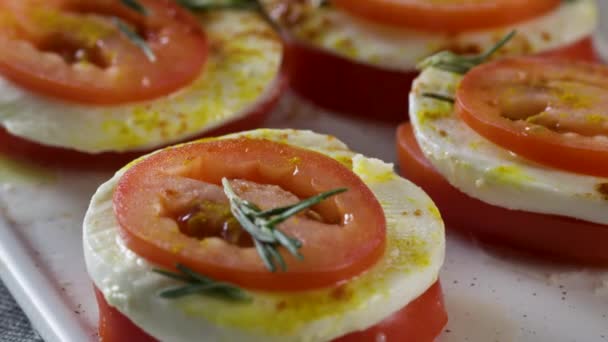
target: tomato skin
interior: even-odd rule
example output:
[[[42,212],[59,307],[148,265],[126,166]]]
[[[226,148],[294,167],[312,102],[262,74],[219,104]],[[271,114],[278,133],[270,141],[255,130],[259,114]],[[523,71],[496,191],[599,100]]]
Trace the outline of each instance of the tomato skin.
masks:
[[[121,342],[127,340],[133,342],[156,342],[157,340],[150,336],[114,307],[110,306],[105,299],[103,294],[95,286],[94,290],[99,310],[98,331],[100,342]]]
[[[170,0],[141,0],[142,5],[149,10],[147,16],[139,14],[117,0],[98,1],[66,0],[47,1],[39,0],[6,1],[0,9],[0,14],[11,19],[6,20],[4,31],[9,33],[0,36],[0,74],[20,86],[43,95],[78,103],[105,105],[114,105],[154,99],[171,93],[189,84],[199,76],[207,59],[208,43],[200,24],[189,12]],[[112,21],[113,15],[134,24],[155,56],[155,60],[150,60],[139,47],[127,38]],[[82,52],[88,57],[83,58],[84,63],[77,63]]]
[[[408,99],[412,82],[418,74],[418,70],[399,71],[383,69],[348,59],[300,41],[288,35],[284,35],[285,45],[285,58],[290,87],[301,96],[311,101],[316,105],[337,113],[397,123],[407,117]],[[543,56],[566,58],[574,58],[593,62],[599,60],[589,36],[581,40],[566,46],[539,54]]]
[[[264,139],[240,138],[209,140],[170,148],[148,156],[130,167],[121,177],[114,191],[113,200],[114,213],[120,228],[119,232],[126,246],[140,256],[162,268],[173,269],[180,263],[195,271],[215,279],[230,282],[245,288],[269,291],[300,291],[332,286],[346,281],[370,268],[384,255],[386,240],[386,220],[383,209],[374,194],[355,173],[335,159],[314,151]],[[242,247],[220,239],[204,240],[189,236],[176,229],[176,220],[168,216],[167,202],[175,203],[178,194],[191,192],[200,182],[219,185],[224,177],[232,180],[241,179],[264,185],[275,185],[301,198],[307,198],[337,188],[345,188],[349,190],[330,198],[317,205],[315,209],[330,225],[315,221],[304,225],[284,223],[282,230],[287,236],[296,236],[303,243],[300,252],[304,258],[298,260],[283,249],[279,250],[285,260],[287,272],[269,272],[254,246]],[[218,194],[212,201],[222,203],[223,193],[220,187],[215,189]],[[208,199],[203,195],[197,195],[186,202]],[[333,252],[328,255],[326,246],[331,246]]]
[[[407,123],[399,127],[397,133],[397,146],[401,170],[403,175],[423,188],[434,200],[441,212],[447,227],[464,233],[471,234],[485,241],[518,248],[547,258],[601,266],[608,266],[608,250],[605,245],[608,240],[608,226],[560,216],[512,210],[491,205],[464,194],[450,184],[434,168],[422,153],[415,139],[411,124]],[[483,212],[484,217],[491,218],[491,224],[485,219],[481,220],[475,215],[470,214]]]
[[[405,71],[388,70],[356,62],[290,38],[286,38],[285,57],[288,76],[290,87],[300,95],[317,105],[339,113],[351,114],[365,118],[370,118],[388,121],[397,123],[407,115],[408,101],[408,93],[412,82],[418,74],[417,70]]]
[[[379,336],[384,336],[386,342],[399,341],[433,342],[441,333],[448,320],[448,317],[444,307],[441,285],[438,281],[422,295],[394,314],[381,322],[363,331],[358,332],[354,332],[334,340],[331,342],[375,342],[380,340]]]
[[[493,27],[507,26],[538,17],[560,6],[561,0],[495,0],[484,3],[464,4],[429,4],[427,0],[332,0],[333,5],[357,16],[386,25],[411,28],[425,31],[438,32],[447,32],[452,33],[476,30]]]
[[[465,123],[483,137],[504,148],[531,160],[555,168],[578,173],[604,177],[608,176],[608,143],[597,140],[583,128],[578,131],[571,131],[567,125],[560,126],[567,132],[576,132],[580,134],[575,137],[567,137],[562,132],[544,127],[540,130],[534,130],[542,126],[531,122],[528,118],[515,120],[504,117],[503,110],[498,100],[503,94],[516,86],[537,87],[547,87],[546,95],[549,99],[542,103],[542,109],[534,109],[534,114],[542,113],[562,116],[567,113],[566,118],[571,117],[589,121],[587,116],[578,117],[579,113],[588,106],[593,110],[602,111],[603,103],[594,104],[598,99],[608,93],[608,67],[577,61],[551,60],[529,57],[503,59],[475,67],[464,76],[456,92],[455,111]],[[589,86],[597,87],[602,90],[601,95],[593,94],[587,100],[588,91],[582,94],[565,87],[567,96],[551,94],[552,88],[546,84],[563,80],[578,87]],[[584,101],[588,101],[590,105],[575,103],[568,96]],[[598,127],[594,122],[587,122],[586,127]],[[605,129],[598,134],[606,135]]]
[[[406,341],[431,342],[440,334],[448,319],[444,306],[441,285],[437,282],[423,294],[401,310],[374,326],[360,332],[355,332],[331,341],[334,342],[378,342],[377,335],[383,333],[386,337],[385,342],[401,342]],[[146,333],[118,310],[108,304],[101,292],[95,287],[95,293],[99,308],[99,333],[100,341],[107,342],[121,342],[126,340],[134,342],[157,342],[157,340]]]
[[[70,149],[43,145],[11,134],[4,128],[0,126],[0,152],[12,158],[45,166],[60,167],[81,170],[115,170],[132,160],[151,151],[147,150],[127,152],[105,152],[97,154],[91,154]],[[209,131],[183,141],[206,137],[217,136],[255,128],[261,126],[276,106],[287,85],[286,74],[282,71],[275,81],[276,85],[266,96],[265,100],[261,102],[241,117],[227,122]]]

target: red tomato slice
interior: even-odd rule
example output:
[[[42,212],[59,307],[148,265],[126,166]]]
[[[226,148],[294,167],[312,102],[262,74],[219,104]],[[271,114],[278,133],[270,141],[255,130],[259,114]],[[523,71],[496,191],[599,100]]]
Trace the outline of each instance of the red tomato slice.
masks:
[[[42,94],[70,101],[103,105],[109,105],[153,99],[170,93],[188,84],[200,75],[207,53],[207,40],[198,22],[186,11],[170,0],[139,0],[149,14],[144,16],[126,6],[119,0],[89,1],[81,0],[11,0],[1,2],[0,15],[0,74],[21,86]],[[117,17],[133,26],[153,52],[156,59],[152,62],[137,45],[118,29],[112,17]]]
[[[398,26],[427,31],[452,32],[458,32],[510,25],[540,16],[547,12],[556,8],[561,4],[561,0],[438,0],[433,1],[425,0],[332,0],[332,4],[355,15],[384,24]]]
[[[608,67],[597,64],[562,60],[550,60],[534,58],[511,58],[478,66],[465,75],[457,91],[456,110],[467,124],[481,135],[493,142],[524,157],[549,166],[569,171],[599,176],[608,176],[608,77]]]
[[[409,90],[414,79],[418,74],[417,70],[401,71],[389,70],[354,61],[348,59],[291,38],[287,36],[285,52],[285,57],[290,86],[299,94],[317,105],[335,112],[397,123],[407,117],[408,99]],[[539,54],[546,57],[577,59],[589,61],[600,61],[593,47],[592,39],[588,37],[579,41]]]
[[[167,149],[146,158],[129,169],[122,177],[114,193],[114,206],[121,234],[127,246],[139,255],[165,268],[173,269],[178,262],[202,274],[247,288],[277,291],[304,290],[334,285],[361,273],[374,264],[384,253],[386,232],[384,212],[373,194],[357,175],[335,160],[316,152],[265,140],[240,138],[202,142]],[[322,218],[321,222],[303,218],[296,218],[284,223],[281,229],[288,235],[296,237],[304,244],[300,251],[305,259],[299,261],[281,248],[288,270],[284,272],[269,272],[253,247],[236,245],[219,238],[201,240],[182,233],[177,227],[177,214],[191,210],[196,203],[203,205],[207,202],[226,206],[227,201],[219,185],[222,177],[252,181],[263,187],[265,183],[278,186],[290,195],[305,198],[336,188],[349,188],[347,192],[328,199],[314,208]],[[274,195],[276,191],[256,191],[255,186],[242,186],[243,197],[264,209],[285,205],[268,205],[264,199],[279,200],[283,194]]]
[[[605,245],[608,240],[608,226],[560,216],[513,210],[491,205],[464,194],[447,182],[434,168],[422,153],[415,139],[411,125],[407,123],[400,126],[397,132],[397,143],[400,165],[403,175],[423,188],[434,200],[441,212],[447,227],[467,233],[489,242],[510,246],[552,258],[604,266],[608,266],[608,250]],[[482,212],[489,219],[480,220],[478,216],[470,214]]]
[[[360,332],[355,332],[334,340],[334,342],[374,342],[379,341],[378,336],[382,334],[386,337],[385,341],[404,341],[431,342],[440,334],[447,321],[447,315],[443,303],[443,297],[440,285],[438,281],[422,295],[399,311],[376,325]],[[156,342],[157,340],[146,333],[127,317],[109,305],[100,291],[95,287],[95,293],[99,308],[99,332],[100,340],[106,342],[118,342],[126,340],[141,342]]]

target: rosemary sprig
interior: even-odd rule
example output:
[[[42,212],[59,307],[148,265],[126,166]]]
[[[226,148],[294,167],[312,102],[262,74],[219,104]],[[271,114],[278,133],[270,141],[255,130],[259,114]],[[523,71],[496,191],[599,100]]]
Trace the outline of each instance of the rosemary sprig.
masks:
[[[130,28],[122,19],[115,17],[113,19],[115,24],[120,31],[127,36],[130,41],[142,50],[145,55],[150,62],[156,62],[156,56],[152,50],[148,45],[144,39],[135,31]]]
[[[424,97],[432,98],[433,99],[442,101],[450,103],[454,104],[455,100],[453,97],[446,95],[437,93],[425,92],[421,94]]]
[[[298,239],[288,236],[276,227],[278,224],[334,195],[348,191],[344,188],[340,188],[325,192],[309,198],[290,206],[282,207],[263,211],[254,204],[240,198],[234,191],[230,185],[229,180],[223,177],[222,182],[225,193],[229,200],[232,214],[241,225],[244,230],[250,234],[253,239],[256,250],[262,259],[265,265],[271,272],[275,272],[277,268],[277,262],[283,272],[287,268],[284,260],[278,251],[278,247],[282,246],[298,259],[303,259],[299,251],[303,244]]]
[[[259,5],[257,0],[177,0],[178,4],[187,9],[195,11],[203,11],[208,10],[229,8],[238,9],[243,9],[258,8]]]
[[[456,54],[450,51],[442,51],[423,60],[417,67],[421,70],[429,67],[433,67],[444,70],[460,74],[465,74],[472,68],[486,61],[514,37],[517,31],[512,31],[500,40],[500,41],[487,51],[481,54],[472,56],[464,56]]]
[[[201,294],[227,300],[238,301],[246,301],[250,300],[250,296],[240,288],[232,284],[224,282],[217,281],[202,275],[181,264],[175,266],[180,273],[176,273],[159,269],[152,270],[158,274],[180,281],[187,283],[186,285],[176,287],[163,290],[160,294],[162,298],[172,299],[194,294]]]
[[[148,9],[136,0],[121,0],[121,3],[125,6],[126,6],[135,11],[145,16],[149,15]]]

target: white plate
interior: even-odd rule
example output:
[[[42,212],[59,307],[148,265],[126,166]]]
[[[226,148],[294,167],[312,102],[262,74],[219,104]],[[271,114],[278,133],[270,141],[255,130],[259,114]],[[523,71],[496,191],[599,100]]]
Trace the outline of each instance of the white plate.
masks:
[[[110,177],[110,173],[62,171],[12,171],[4,162],[0,165],[0,275],[45,341],[96,341],[97,310],[92,286],[85,272],[81,243],[81,222],[90,198],[97,186]],[[449,235],[447,261],[441,275],[450,321],[440,341],[608,341],[608,269],[584,269],[579,267],[552,265],[517,257],[475,244],[458,236]],[[270,120],[269,126],[313,129],[319,132],[333,134],[346,142],[353,149],[389,161],[395,161],[395,126],[324,114],[289,95]]]

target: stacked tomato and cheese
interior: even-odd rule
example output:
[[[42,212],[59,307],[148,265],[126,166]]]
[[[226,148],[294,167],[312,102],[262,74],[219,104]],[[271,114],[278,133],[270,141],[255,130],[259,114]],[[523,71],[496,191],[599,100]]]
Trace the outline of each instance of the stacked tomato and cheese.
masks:
[[[87,268],[97,290],[100,309],[100,334],[103,341],[338,341],[433,341],[447,322],[437,275],[444,259],[444,228],[439,212],[429,197],[413,184],[395,174],[391,165],[353,152],[334,137],[296,130],[258,130],[170,147],[139,159],[121,170],[110,180],[101,186],[93,197],[84,222],[84,249]],[[228,228],[235,222],[220,182],[225,176],[237,194],[263,210],[284,206],[334,188],[347,188],[345,192],[325,200],[311,210],[291,218],[278,226],[284,234],[301,242],[301,260],[293,256],[280,246],[279,251],[286,263],[285,270],[269,271],[244,230]],[[177,264],[183,265],[203,276],[239,286],[251,299],[243,302],[225,300],[197,293],[170,299],[158,296],[164,289],[181,285],[180,281],[155,273],[155,269],[174,270]],[[184,212],[189,217],[205,217],[198,229],[183,223]]]
[[[597,59],[590,38],[597,25],[595,0],[562,1],[558,0],[447,0],[438,1],[420,0],[340,0],[320,1],[262,0],[266,10],[282,29],[287,41],[286,56],[290,84],[297,92],[320,106],[336,111],[361,115],[366,117],[402,120],[407,114],[407,96],[412,80],[417,76],[416,65],[420,60],[436,52],[444,50],[467,53],[478,53],[487,49],[512,30],[518,30],[518,37],[504,53],[508,55],[541,54],[588,60]]]
[[[581,62],[548,60],[537,58],[512,58],[477,66],[463,76],[434,68],[426,69],[415,82],[411,95],[411,124],[402,125],[397,133],[402,172],[410,179],[421,185],[436,201],[450,227],[473,233],[481,238],[562,258],[591,263],[608,264],[608,117],[608,70],[605,66]]]
[[[129,7],[128,1],[114,0],[85,1],[81,0],[11,0],[0,3],[0,144],[1,152],[38,160],[78,163],[83,167],[93,162],[98,164],[121,153],[144,151],[202,135],[257,126],[274,105],[282,89],[280,70],[282,55],[281,42],[267,23],[254,11],[229,10],[213,10],[192,14],[171,0],[141,0],[139,10]],[[132,154],[120,159],[132,159]]]

